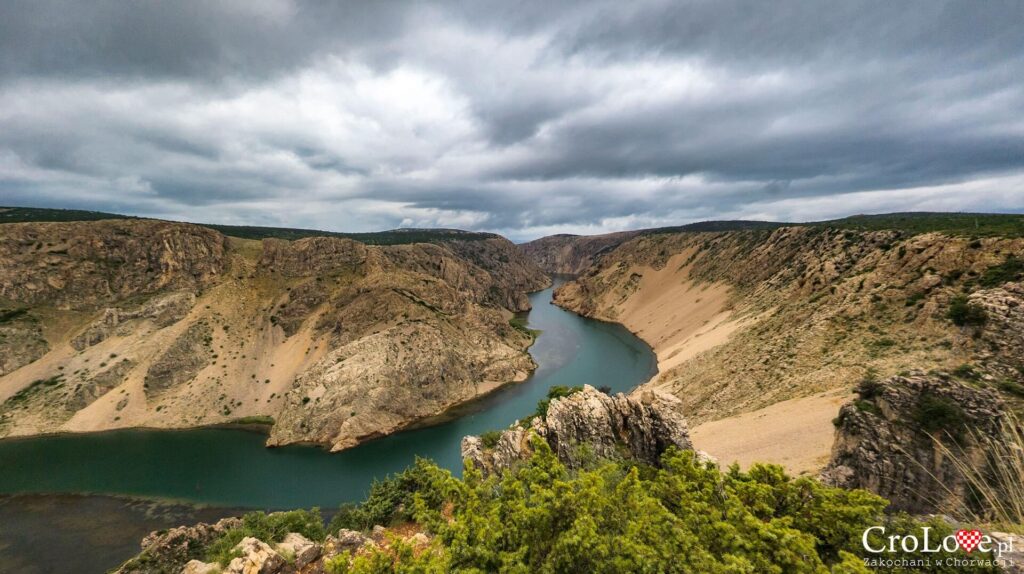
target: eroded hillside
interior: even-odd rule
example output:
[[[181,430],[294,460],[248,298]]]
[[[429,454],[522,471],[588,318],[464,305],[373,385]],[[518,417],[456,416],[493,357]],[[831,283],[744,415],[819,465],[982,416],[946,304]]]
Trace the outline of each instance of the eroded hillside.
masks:
[[[890,375],[912,369],[956,369],[968,364],[985,370],[984,384],[1012,389],[1022,378],[1019,338],[994,309],[1024,304],[1018,293],[1024,244],[1020,238],[955,236],[938,233],[910,234],[893,230],[856,231],[814,227],[791,227],[769,230],[704,233],[664,233],[636,237],[607,254],[577,280],[556,291],[556,303],[588,316],[621,322],[652,344],[659,356],[660,373],[650,384],[678,395],[691,421],[708,421],[831,390],[847,392],[864,377]],[[989,306],[992,321],[950,320],[950,308]]]
[[[546,286],[548,279],[508,241],[495,237],[378,247],[336,237],[312,237],[294,241],[233,239],[202,226],[147,220],[114,221],[0,224],[0,436],[141,426],[167,428],[274,419],[269,443],[315,442],[339,449],[392,431],[508,382],[524,379],[534,365],[526,352],[531,336],[509,325],[510,312],[529,308],[526,292]]]

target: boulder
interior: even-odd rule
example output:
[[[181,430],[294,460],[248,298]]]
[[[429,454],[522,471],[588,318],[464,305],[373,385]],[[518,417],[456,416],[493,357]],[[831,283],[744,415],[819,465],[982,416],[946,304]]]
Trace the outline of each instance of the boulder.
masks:
[[[233,558],[224,573],[228,574],[278,574],[286,564],[286,560],[267,544],[253,537],[245,537],[234,549],[241,552],[241,556]]]
[[[276,545],[278,553],[286,556],[290,556],[294,557],[294,567],[301,569],[318,558],[321,554],[321,550],[320,546],[297,533],[288,533],[282,541]]]

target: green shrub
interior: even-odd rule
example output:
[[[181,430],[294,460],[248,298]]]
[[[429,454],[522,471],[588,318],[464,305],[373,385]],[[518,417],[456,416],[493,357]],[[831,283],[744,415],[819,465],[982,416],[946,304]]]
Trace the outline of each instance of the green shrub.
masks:
[[[920,534],[925,524],[946,536],[952,529],[938,521],[924,523],[905,515],[885,516],[886,501],[868,492],[827,487],[809,477],[792,479],[778,466],[755,465],[745,473],[734,467],[725,472],[697,461],[694,453],[671,450],[663,456],[660,470],[609,463],[594,469],[570,472],[558,461],[544,441],[534,439],[535,455],[515,471],[487,478],[468,466],[461,481],[445,473],[429,488],[448,493],[444,512],[425,504],[421,493],[417,500],[416,520],[435,535],[430,551],[415,553],[404,543],[332,564],[330,572],[352,574],[381,572],[716,572],[868,573],[862,560],[869,555],[860,545],[866,528],[884,524],[887,535]],[[899,554],[900,558],[949,557],[908,552]],[[967,566],[966,571],[987,571]]]
[[[268,544],[279,542],[290,532],[298,533],[313,541],[323,541],[326,535],[319,509],[299,510],[269,514],[262,512],[252,512],[245,515],[240,526],[229,530],[206,548],[206,561],[215,562],[225,566],[237,555],[233,548],[245,537],[254,537]]]
[[[997,287],[1007,282],[1019,280],[1024,276],[1024,260],[1019,259],[1013,255],[1009,255],[1002,264],[991,266],[985,270],[978,279],[978,284],[987,288]]]
[[[998,383],[998,388],[1003,392],[1020,397],[1024,397],[1024,387],[1021,383],[1009,380],[1003,380]]]
[[[953,375],[959,378],[971,380],[976,380],[980,378],[980,374],[969,364],[965,363],[960,365],[951,371]]]
[[[329,524],[328,531],[335,532],[341,528],[365,531],[376,525],[386,526],[396,522],[411,520],[414,508],[414,499],[417,494],[422,494],[429,506],[439,508],[442,501],[439,493],[430,488],[438,479],[438,475],[445,472],[432,463],[424,459],[417,458],[414,464],[402,472],[373,483],[366,499],[362,503],[342,505]]]
[[[880,395],[884,387],[877,377],[877,371],[871,367],[867,372],[864,377],[859,383],[856,390],[858,395],[861,399],[868,400],[872,399]]]
[[[924,430],[933,434],[945,432],[954,437],[958,437],[966,421],[963,411],[959,405],[950,399],[932,394],[925,394],[920,397],[913,414],[914,421]]]
[[[484,447],[489,449],[494,448],[497,444],[501,436],[501,431],[495,430],[491,430],[481,434],[480,437],[482,443]]]
[[[527,320],[523,317],[516,316],[509,320],[510,326],[532,338],[530,339],[534,339],[542,332],[539,330],[532,329],[527,326]]]
[[[21,317],[26,315],[28,311],[27,308],[15,308],[13,309],[0,309],[0,324],[1,324],[13,321]]]
[[[567,397],[578,392],[582,391],[582,386],[575,386],[571,387],[559,385],[549,388],[546,398],[539,401],[537,407],[533,416],[546,417],[550,403],[553,399]]]
[[[959,326],[979,326],[984,324],[987,320],[987,313],[983,307],[975,303],[969,301],[966,295],[961,294],[956,296],[951,300],[947,313],[947,317],[955,324]]]
[[[878,406],[872,402],[864,400],[857,400],[854,404],[858,410],[872,414],[876,416],[881,416],[881,412]]]

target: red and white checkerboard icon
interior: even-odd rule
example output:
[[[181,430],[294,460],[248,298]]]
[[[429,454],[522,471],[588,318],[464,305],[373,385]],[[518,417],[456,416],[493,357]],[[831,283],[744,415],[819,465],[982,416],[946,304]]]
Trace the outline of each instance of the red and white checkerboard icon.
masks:
[[[977,530],[958,530],[955,536],[957,541],[962,549],[969,554],[977,547],[980,542],[983,534]]]

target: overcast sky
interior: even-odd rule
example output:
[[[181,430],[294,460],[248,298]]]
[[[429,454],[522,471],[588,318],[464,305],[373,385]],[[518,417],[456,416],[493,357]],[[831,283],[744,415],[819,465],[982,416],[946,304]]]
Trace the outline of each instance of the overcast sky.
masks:
[[[0,3],[0,204],[93,209],[193,221],[364,231],[407,226],[490,230],[521,240],[557,232],[591,233],[713,219],[812,220],[862,213],[920,210],[1024,211],[1024,2],[682,1],[524,2],[473,0],[452,3],[249,0],[163,2],[7,0]]]

